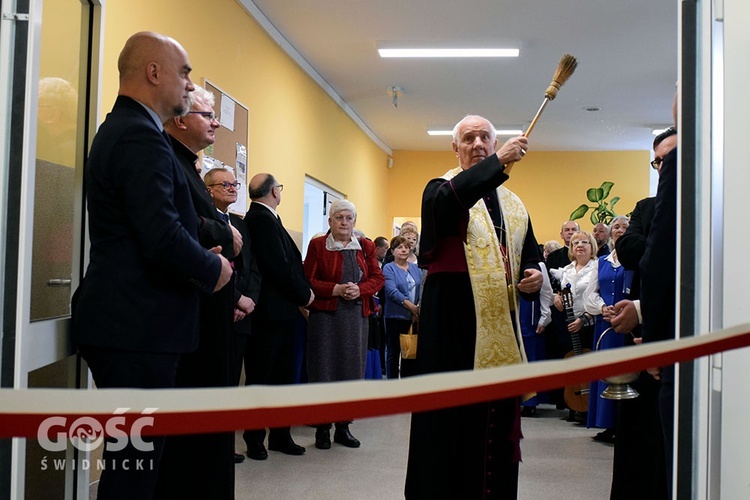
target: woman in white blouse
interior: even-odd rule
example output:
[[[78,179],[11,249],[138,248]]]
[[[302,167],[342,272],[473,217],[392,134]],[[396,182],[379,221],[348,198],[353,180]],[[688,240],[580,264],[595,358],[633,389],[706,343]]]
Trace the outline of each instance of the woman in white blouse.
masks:
[[[581,335],[582,345],[587,347],[592,345],[593,333],[591,326],[593,326],[593,317],[586,312],[584,307],[586,290],[592,279],[596,281],[597,261],[596,255],[598,248],[595,238],[591,233],[584,231],[578,231],[572,236],[569,245],[569,256],[571,263],[564,267],[553,270],[553,275],[559,279],[563,288],[570,287],[573,299],[573,308],[575,319],[568,324],[568,332]],[[554,304],[559,311],[565,311],[560,295],[555,295]]]

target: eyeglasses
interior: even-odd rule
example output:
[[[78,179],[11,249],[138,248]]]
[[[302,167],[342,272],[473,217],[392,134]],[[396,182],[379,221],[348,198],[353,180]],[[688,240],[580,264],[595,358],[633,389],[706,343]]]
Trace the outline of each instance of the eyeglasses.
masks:
[[[590,245],[590,241],[586,240],[582,240],[580,241],[571,241],[571,246],[588,245]]]
[[[658,170],[664,159],[665,158],[657,157],[652,161],[650,163],[652,167],[652,168]]]
[[[279,192],[283,191],[284,186],[280,184],[273,187],[278,188]]]
[[[209,187],[218,186],[222,186],[225,190],[229,190],[231,186],[235,188],[235,189],[239,189],[241,185],[241,183],[236,181],[237,182],[231,183],[227,181],[223,181],[225,182],[211,184],[207,186]]]
[[[189,111],[189,114],[197,114],[202,116],[210,121],[214,120],[218,121],[218,117],[214,112],[204,111]]]

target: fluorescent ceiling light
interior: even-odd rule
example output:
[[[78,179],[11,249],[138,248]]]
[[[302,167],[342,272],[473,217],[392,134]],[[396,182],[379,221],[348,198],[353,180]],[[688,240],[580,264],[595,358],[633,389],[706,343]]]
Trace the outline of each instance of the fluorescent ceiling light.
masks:
[[[398,57],[403,58],[457,58],[494,57],[519,57],[519,49],[501,48],[470,48],[466,49],[454,48],[382,48],[377,50],[382,58],[394,58]]]
[[[652,131],[652,135],[657,136],[662,133],[666,131],[669,127],[670,126],[659,129],[653,129]]]
[[[523,131],[520,129],[497,129],[496,132],[498,136],[513,136],[520,135]],[[452,136],[452,130],[436,129],[431,129],[427,131],[428,135],[435,136]]]

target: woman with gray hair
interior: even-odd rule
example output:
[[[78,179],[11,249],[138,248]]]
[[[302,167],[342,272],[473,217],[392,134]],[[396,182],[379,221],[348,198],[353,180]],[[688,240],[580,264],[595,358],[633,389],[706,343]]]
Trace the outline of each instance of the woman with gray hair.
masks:
[[[310,240],[304,264],[305,275],[310,282],[316,298],[309,307],[310,313],[308,326],[307,349],[308,381],[313,382],[327,382],[363,379],[365,374],[368,340],[368,327],[369,317],[373,312],[373,297],[383,286],[384,278],[377,261],[374,243],[368,239],[355,237],[356,208],[349,200],[337,200],[330,206],[328,223],[331,230],[327,234]],[[349,422],[337,422],[333,441],[351,448],[359,447],[360,443],[349,431]],[[319,449],[327,449],[331,447],[330,433],[331,423],[317,425],[315,446]]]

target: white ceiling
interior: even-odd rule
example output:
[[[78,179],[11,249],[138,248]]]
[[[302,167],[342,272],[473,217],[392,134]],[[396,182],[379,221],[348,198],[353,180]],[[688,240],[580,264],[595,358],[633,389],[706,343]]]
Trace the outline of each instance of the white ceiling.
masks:
[[[649,149],[652,140],[651,129],[671,124],[671,109],[677,78],[677,0],[530,0],[522,1],[478,0],[253,0],[256,7],[384,144],[394,150],[444,150],[450,148],[450,138],[427,136],[428,127],[451,127],[466,114],[479,113],[492,121],[497,128],[526,127],[539,107],[562,55],[568,52],[578,59],[578,69],[548,106],[530,138],[531,150],[626,150]],[[470,46],[511,45],[520,47],[521,55],[515,59],[381,59],[376,51],[379,43]],[[404,89],[395,109],[385,89],[394,85]],[[585,111],[591,107],[601,108],[598,112]],[[251,0],[239,0],[247,8]]]

